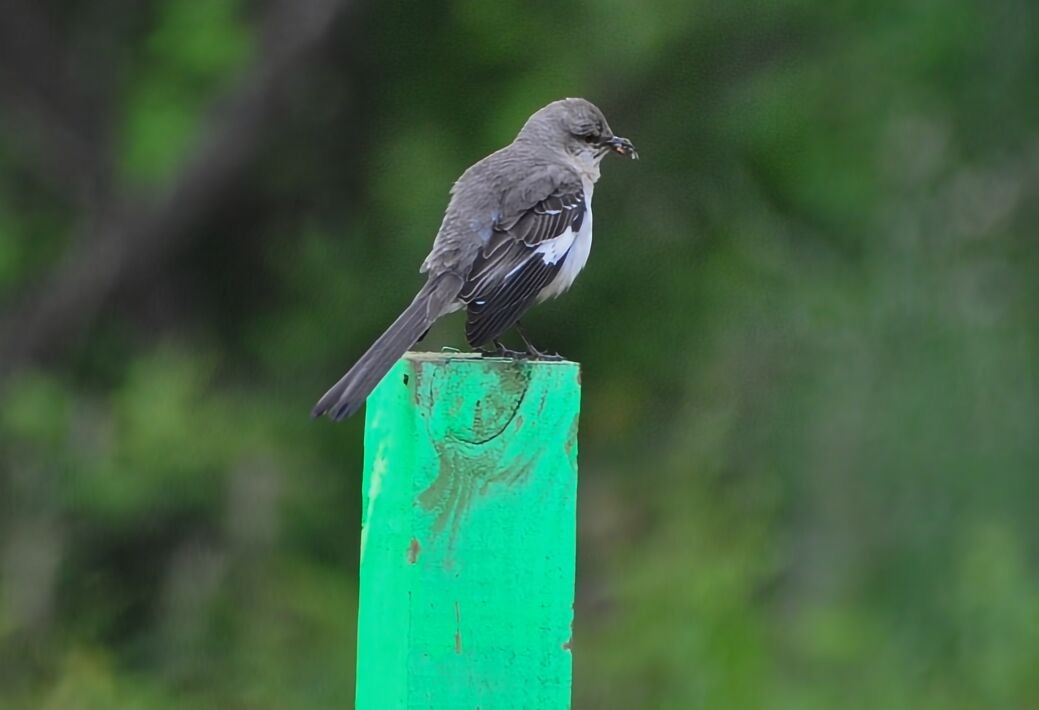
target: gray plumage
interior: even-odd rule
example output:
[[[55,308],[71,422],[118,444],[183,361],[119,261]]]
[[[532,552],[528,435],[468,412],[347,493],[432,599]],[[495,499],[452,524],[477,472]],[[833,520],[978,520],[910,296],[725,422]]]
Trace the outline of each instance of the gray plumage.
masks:
[[[312,416],[327,414],[338,420],[355,413],[396,361],[423,336],[433,322],[446,313],[467,309],[466,338],[473,347],[498,340],[533,304],[565,292],[586,262],[591,243],[591,201],[594,185],[599,177],[599,162],[609,152],[638,157],[630,141],[614,135],[600,110],[584,99],[563,99],[534,112],[511,144],[480,160],[463,173],[451,189],[451,198],[432,249],[420,268],[428,279],[411,304],[340,380],[315,405]],[[532,356],[542,355],[527,343]]]

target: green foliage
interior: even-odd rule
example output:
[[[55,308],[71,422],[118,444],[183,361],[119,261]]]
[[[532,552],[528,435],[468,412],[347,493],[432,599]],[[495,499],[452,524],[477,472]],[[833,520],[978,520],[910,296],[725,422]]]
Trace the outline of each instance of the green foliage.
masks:
[[[136,59],[126,93],[125,122],[121,136],[123,145],[122,166],[129,180],[156,181],[169,176],[192,143],[199,120],[218,88],[236,74],[250,53],[250,36],[240,17],[243,3],[238,0],[216,0],[202,3],[189,0],[169,0],[154,4],[158,15],[155,28],[145,39]]]
[[[1039,7],[1023,1],[818,2],[465,2],[371,5],[344,17],[276,100],[260,151],[214,209],[192,220],[183,246],[119,287],[89,327],[4,384],[0,412],[0,706],[16,708],[350,707],[353,683],[362,424],[308,421],[311,403],[409,302],[453,179],[470,163],[509,140],[530,111],[560,96],[587,96],[604,108],[614,129],[637,143],[642,161],[607,161],[596,195],[596,244],[588,268],[565,299],[532,312],[527,324],[538,342],[583,363],[579,561],[575,637],[576,708],[1019,708],[1039,705],[1039,571],[1035,560],[1039,403],[1037,280]],[[277,48],[284,26],[262,26],[262,3],[153,0],[144,4],[63,3],[50,14],[70,59],[73,79],[105,100],[115,201],[98,214],[104,191],[69,189],[20,121],[42,104],[16,105],[0,125],[0,297],[5,311],[111,214],[147,206],[191,156],[221,98]],[[459,319],[433,329],[423,346],[463,345]]]

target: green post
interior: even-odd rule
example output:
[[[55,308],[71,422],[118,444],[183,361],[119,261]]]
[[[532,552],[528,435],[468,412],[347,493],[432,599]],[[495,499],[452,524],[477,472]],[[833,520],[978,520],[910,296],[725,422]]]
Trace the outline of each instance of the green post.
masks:
[[[576,537],[577,434],[580,391],[579,365],[572,362],[526,362],[463,355],[410,353],[400,361],[368,399],[366,418],[356,705],[358,710],[535,708],[545,710],[570,707],[572,631]]]

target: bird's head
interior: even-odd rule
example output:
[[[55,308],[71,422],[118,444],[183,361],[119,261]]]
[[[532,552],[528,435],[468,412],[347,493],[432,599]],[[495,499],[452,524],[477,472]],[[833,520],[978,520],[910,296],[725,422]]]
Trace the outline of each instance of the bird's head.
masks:
[[[559,147],[579,160],[596,163],[611,151],[637,160],[638,154],[630,140],[614,135],[600,109],[587,100],[578,98],[567,98],[549,104],[533,114],[524,126],[519,135],[521,139],[528,138]]]

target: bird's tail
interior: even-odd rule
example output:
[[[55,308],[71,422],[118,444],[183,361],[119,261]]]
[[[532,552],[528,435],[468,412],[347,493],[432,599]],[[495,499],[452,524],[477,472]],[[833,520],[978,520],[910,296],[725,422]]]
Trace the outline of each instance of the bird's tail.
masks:
[[[442,277],[430,279],[410,304],[385,332],[379,337],[345,375],[322,396],[312,410],[311,415],[316,418],[327,413],[336,421],[350,416],[358,410],[376,386],[404,353],[418,341],[437,318],[445,312],[445,308],[457,295],[461,286],[460,280],[450,275]]]

